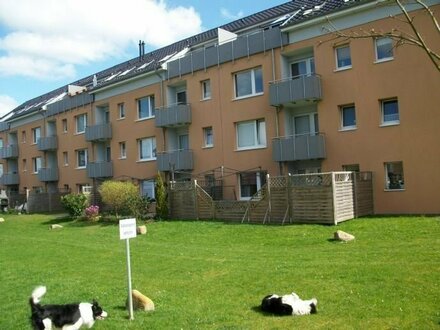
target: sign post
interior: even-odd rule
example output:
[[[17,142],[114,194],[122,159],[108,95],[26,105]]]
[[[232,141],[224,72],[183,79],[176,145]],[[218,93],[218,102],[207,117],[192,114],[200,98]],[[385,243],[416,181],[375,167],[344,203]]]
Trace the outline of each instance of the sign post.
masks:
[[[126,249],[128,282],[128,291],[129,313],[129,319],[134,320],[133,311],[132,291],[131,276],[130,253],[130,246],[129,242],[130,238],[136,237],[136,218],[131,218],[129,219],[124,219],[119,221],[119,225],[120,237],[121,240],[126,239]]]

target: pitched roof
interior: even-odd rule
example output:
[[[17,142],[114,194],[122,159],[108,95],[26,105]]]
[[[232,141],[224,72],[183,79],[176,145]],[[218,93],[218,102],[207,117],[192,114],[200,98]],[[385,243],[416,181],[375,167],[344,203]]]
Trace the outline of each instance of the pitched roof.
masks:
[[[372,1],[374,0],[292,0],[280,5],[267,9],[220,26],[221,29],[236,33],[243,33],[249,30],[257,28],[268,27],[272,25],[289,26],[308,20],[363,3]],[[151,72],[159,68],[165,59],[183,50],[188,47],[200,46],[210,42],[214,42],[217,38],[218,29],[214,28],[150,52],[142,56],[138,56],[134,58],[73,82],[68,85],[74,85],[85,86],[90,92],[94,89],[110,85],[116,82],[131,78],[144,73]],[[6,115],[1,119],[11,120],[36,111],[40,109],[44,106],[67,96],[68,84],[59,88],[25,102]],[[95,75],[97,84],[94,86],[94,79]]]

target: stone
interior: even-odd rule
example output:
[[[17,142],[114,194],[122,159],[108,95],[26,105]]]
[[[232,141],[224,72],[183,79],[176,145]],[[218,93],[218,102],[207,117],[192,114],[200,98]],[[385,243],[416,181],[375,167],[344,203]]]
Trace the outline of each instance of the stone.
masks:
[[[50,227],[50,229],[59,229],[63,228],[63,226],[58,224],[52,224]]]
[[[138,226],[137,229],[137,234],[141,235],[145,235],[147,233],[147,229],[145,225],[140,225],[142,226]]]
[[[5,219],[4,218],[0,218],[0,223],[3,222],[5,222]]]
[[[343,231],[339,230],[334,233],[334,239],[337,240],[346,242],[351,241],[355,239],[355,236],[352,235]]]
[[[155,309],[154,302],[149,298],[137,290],[132,290],[133,310],[154,311]],[[126,304],[126,308],[129,309],[129,304],[128,299],[127,297]]]

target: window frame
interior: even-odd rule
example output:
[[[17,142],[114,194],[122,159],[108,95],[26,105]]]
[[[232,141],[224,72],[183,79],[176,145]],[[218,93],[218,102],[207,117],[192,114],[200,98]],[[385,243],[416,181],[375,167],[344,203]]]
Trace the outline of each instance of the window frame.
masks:
[[[388,126],[399,125],[400,123],[400,115],[398,99],[396,98],[388,98],[390,99],[386,99],[380,100],[381,120],[381,125],[379,126]],[[398,119],[389,120],[385,120],[385,105],[392,102],[396,102],[397,114]]]
[[[389,61],[394,59],[394,47],[392,38],[388,37],[377,37],[379,38],[374,38],[375,59],[375,63],[379,63]],[[380,41],[381,40],[389,40],[390,45],[391,43],[391,47],[390,51],[391,55],[389,56],[384,56],[379,58],[379,54],[378,47],[381,45],[378,45],[378,41]]]
[[[267,146],[266,124],[264,118],[259,118],[261,119],[252,120],[237,122],[236,125],[236,141],[237,151],[259,149],[268,147]],[[240,136],[239,127],[242,125],[248,125],[253,124],[253,140],[254,144],[247,146],[240,146]],[[264,132],[264,135],[261,134]],[[264,128],[263,126],[264,123]]]
[[[140,187],[141,192],[140,192],[143,197],[147,197],[151,199],[149,200],[155,201],[155,183],[156,183],[154,179],[150,179],[152,180],[141,180]],[[144,184],[147,183],[151,187],[147,187],[150,189],[144,189]],[[153,196],[149,196],[148,194],[148,190],[150,190],[151,191]]]
[[[210,127],[204,127],[203,130],[204,148],[212,148],[214,145],[214,141],[213,130],[212,126],[208,126]],[[209,141],[210,139],[210,143]]]
[[[250,200],[254,194],[260,190],[262,186],[266,183],[266,178],[267,172],[263,171],[259,171],[255,172],[242,172],[238,174],[239,194],[239,199],[242,200]],[[244,190],[244,186],[249,187],[247,186],[251,186],[251,184],[246,185],[243,185],[243,175],[252,175],[255,174],[255,184],[252,184],[252,186],[256,185],[256,189],[255,192],[251,191],[249,195],[243,196]]]
[[[126,142],[124,141],[120,142],[119,143],[119,159],[126,159],[127,157],[126,151],[127,152],[126,146]]]
[[[62,127],[63,133],[67,133],[68,131],[68,127],[67,118],[63,118],[65,119],[62,119]]]
[[[32,160],[32,168],[33,174],[37,174],[40,168],[41,169],[43,167],[42,162],[42,157],[33,157]]]
[[[211,83],[210,79],[206,79],[206,80],[201,81],[201,86],[202,100],[208,100],[212,98],[212,94]]]
[[[401,161],[393,161],[389,162],[385,162],[384,165],[385,182],[385,186],[384,190],[387,191],[401,191],[405,190],[404,169],[403,162]],[[401,173],[395,174],[396,171],[393,170],[393,167],[399,165],[400,167]],[[391,178],[390,178],[390,175],[395,175],[399,176],[400,174],[401,178],[399,179],[395,177]],[[392,182],[393,179],[396,182]]]
[[[350,69],[352,68],[351,49],[349,44],[345,44],[334,48],[335,53],[336,67],[336,71]],[[342,64],[344,63],[343,60],[340,60],[340,55],[338,51],[343,49],[348,49],[348,54],[349,64]]]
[[[75,116],[75,133],[78,134],[84,134],[87,126],[87,115],[88,114],[85,113]],[[79,125],[82,120],[82,125],[84,126],[82,130],[78,130],[81,129],[80,125]]]
[[[125,110],[125,106],[124,102],[120,102],[122,103],[118,103],[117,108],[118,106],[118,119],[125,119],[126,115]]]
[[[241,99],[255,96],[264,95],[264,86],[263,71],[261,66],[237,72],[233,74],[234,90],[234,99]],[[238,88],[238,78],[250,73],[250,85],[245,88],[247,89],[250,87],[250,93],[241,95],[238,95],[240,88]],[[261,81],[257,81],[258,77],[261,77]],[[257,85],[259,88],[261,83],[261,90],[257,89]],[[256,72],[260,72],[260,74],[256,76]]]
[[[82,149],[77,149],[76,152],[76,161],[77,169],[83,169],[87,167],[88,161],[88,149],[86,148]],[[84,165],[80,165],[80,153],[81,153],[84,152]]]
[[[63,166],[67,166],[69,165],[68,152],[69,151],[64,151],[63,154]]]
[[[139,98],[136,100],[137,108],[137,120],[144,120],[151,119],[155,117],[155,102],[154,95],[150,95],[143,97]],[[148,107],[146,115],[147,116],[141,116],[143,113],[141,105],[143,104],[142,101],[147,99]]]
[[[355,104],[349,104],[347,105],[343,105],[339,107],[340,109],[340,130],[343,131],[352,130],[357,129],[356,114],[356,109]],[[344,120],[344,114],[345,110],[349,110],[352,109],[354,114],[354,124],[352,125],[345,125]]]
[[[41,127],[34,127],[36,128],[32,128],[32,142],[33,144],[37,144],[39,139],[41,138]]]
[[[156,138],[154,137],[145,137],[147,138],[138,139],[138,160],[139,162],[150,161],[156,160],[157,158],[156,142]],[[150,149],[151,147],[151,152],[149,156],[149,157],[142,158],[143,154],[142,146],[144,142],[147,142],[151,144]]]

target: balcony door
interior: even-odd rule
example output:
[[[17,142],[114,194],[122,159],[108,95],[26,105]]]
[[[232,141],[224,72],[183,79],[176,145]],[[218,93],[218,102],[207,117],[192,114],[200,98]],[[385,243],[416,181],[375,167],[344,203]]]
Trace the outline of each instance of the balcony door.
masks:
[[[293,135],[295,136],[314,135],[318,133],[319,131],[318,117],[317,113],[309,113],[311,114],[306,114],[294,116],[292,118]]]
[[[291,77],[293,78],[301,76],[309,76],[315,73],[315,68],[314,59],[315,58],[312,57],[304,59],[291,63]]]

